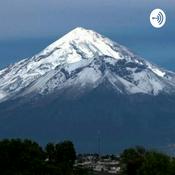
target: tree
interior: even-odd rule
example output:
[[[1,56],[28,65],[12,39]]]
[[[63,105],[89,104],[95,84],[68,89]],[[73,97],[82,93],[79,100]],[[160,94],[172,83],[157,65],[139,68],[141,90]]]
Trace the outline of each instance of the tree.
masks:
[[[57,175],[59,174],[64,175],[68,175],[72,174],[73,170],[73,166],[76,156],[74,147],[72,142],[68,141],[56,144],[48,144],[44,151],[37,143],[30,140],[13,139],[9,140],[5,139],[7,140],[4,140],[0,141],[0,175],[35,175]]]
[[[76,154],[73,143],[69,141],[64,141],[64,142],[56,144],[51,143],[47,144],[45,149],[47,158],[50,163],[54,163],[56,165],[57,163],[57,165],[61,163],[65,163],[69,165],[67,166],[73,167],[74,161],[75,163],[76,155]]]
[[[132,148],[124,150],[125,151],[121,154],[120,161],[121,172],[119,172],[123,175],[136,175],[138,170],[141,166],[143,164],[145,153],[146,155],[146,150],[142,147],[135,147],[137,148]]]
[[[39,172],[43,163],[44,154],[41,147],[35,142],[33,142],[29,140],[25,140],[23,141],[19,139],[14,139],[10,140],[6,140],[0,141],[0,168],[1,172],[0,174],[8,174],[19,173],[26,174],[35,172]]]
[[[76,157],[76,153],[72,142],[68,141],[65,141],[59,144],[56,144],[56,160],[58,163],[62,162],[66,162],[64,163],[68,164],[68,166],[73,167]]]
[[[69,141],[64,141],[64,142],[56,144],[51,143],[47,144],[46,148],[45,149],[46,155],[48,159],[48,162],[49,166],[55,166],[60,174],[67,174],[69,175],[73,168],[74,163],[76,158],[76,154],[73,143]]]
[[[175,160],[171,157],[165,154],[154,151],[148,151],[141,147],[137,147],[135,148],[131,148],[126,150],[121,154],[120,165],[121,169],[120,174],[123,175],[174,175],[175,173]]]
[[[142,166],[140,167],[137,173],[137,175],[170,175],[171,164],[170,157],[164,154],[156,152],[157,151],[150,151],[146,153]]]
[[[49,160],[46,160],[50,163],[55,163],[55,158],[56,160],[55,153],[56,153],[55,146],[53,143],[48,143],[46,146],[45,150],[46,154],[46,158]]]

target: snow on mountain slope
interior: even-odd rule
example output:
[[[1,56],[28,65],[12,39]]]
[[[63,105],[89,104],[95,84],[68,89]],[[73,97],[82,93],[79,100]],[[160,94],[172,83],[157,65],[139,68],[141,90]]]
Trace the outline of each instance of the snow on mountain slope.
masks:
[[[146,61],[130,52],[128,49],[93,31],[80,28],[76,28],[49,46],[40,53],[29,59],[25,59],[0,71],[0,102],[8,99],[26,95],[31,93],[48,94],[63,88],[76,88],[83,89],[87,88],[92,89],[98,87],[105,79],[120,93],[125,93],[129,94],[142,93],[152,95],[156,95],[160,93],[175,93],[175,74],[162,69]]]

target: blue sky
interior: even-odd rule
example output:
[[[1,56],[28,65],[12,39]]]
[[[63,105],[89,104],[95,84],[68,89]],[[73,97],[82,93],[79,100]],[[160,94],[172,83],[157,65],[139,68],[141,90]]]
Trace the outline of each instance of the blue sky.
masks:
[[[67,32],[78,26],[93,29],[128,47],[136,53],[149,60],[164,67],[175,71],[175,58],[174,54],[175,44],[175,0],[157,0],[153,1],[145,0],[43,0],[0,0],[0,7],[0,68],[23,58],[32,56]],[[161,29],[153,29],[149,22],[149,13],[155,8],[161,8],[167,13],[167,24]]]

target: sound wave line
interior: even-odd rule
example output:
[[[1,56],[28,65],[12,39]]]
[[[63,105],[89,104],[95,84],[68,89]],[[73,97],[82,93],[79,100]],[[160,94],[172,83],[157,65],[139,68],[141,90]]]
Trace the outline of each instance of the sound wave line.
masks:
[[[158,17],[152,17],[152,19],[156,19],[160,26],[163,22],[164,20],[164,17],[162,13],[160,11],[157,16]]]

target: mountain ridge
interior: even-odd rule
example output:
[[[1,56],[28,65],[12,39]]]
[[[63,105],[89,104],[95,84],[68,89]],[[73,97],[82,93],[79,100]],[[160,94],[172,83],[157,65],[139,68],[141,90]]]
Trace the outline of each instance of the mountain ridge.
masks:
[[[175,93],[175,75],[173,72],[167,71],[152,64],[140,57],[134,54],[125,47],[93,31],[78,27],[50,45],[38,54],[29,59],[25,59],[15,64],[0,71],[0,101],[10,100],[9,99],[27,95],[31,93],[48,94],[53,92],[62,88],[67,88],[68,86],[72,86],[86,88],[88,85],[90,89],[96,87],[107,77],[109,81],[120,93],[134,94],[135,93],[142,93],[150,95],[156,95],[160,93]]]

